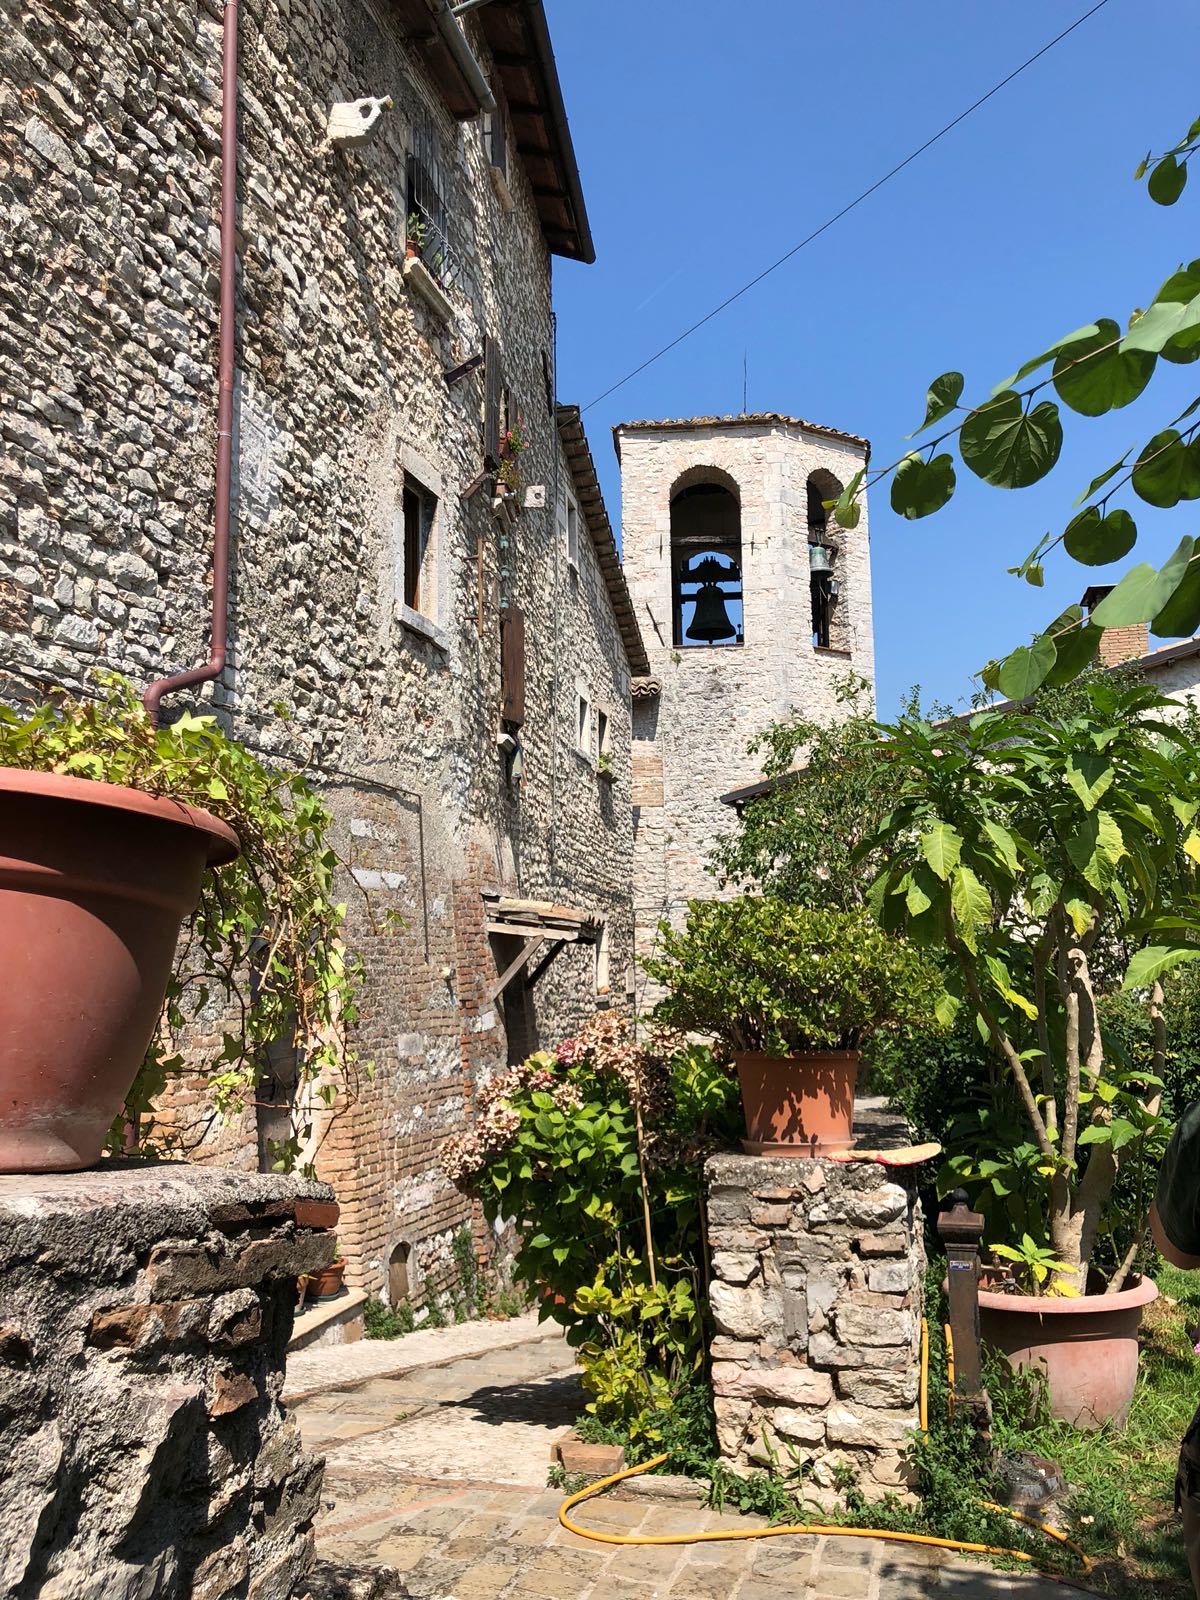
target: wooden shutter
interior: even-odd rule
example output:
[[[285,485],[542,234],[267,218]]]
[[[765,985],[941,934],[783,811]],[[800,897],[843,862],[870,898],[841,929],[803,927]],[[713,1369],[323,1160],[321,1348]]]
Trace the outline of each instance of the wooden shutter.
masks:
[[[504,390],[499,348],[496,340],[490,335],[486,335],[484,341],[485,370],[484,463],[488,469],[496,469],[500,460],[501,416]]]
[[[507,607],[501,613],[501,720],[516,726],[522,725],[525,717],[525,623],[523,610],[518,607]]]

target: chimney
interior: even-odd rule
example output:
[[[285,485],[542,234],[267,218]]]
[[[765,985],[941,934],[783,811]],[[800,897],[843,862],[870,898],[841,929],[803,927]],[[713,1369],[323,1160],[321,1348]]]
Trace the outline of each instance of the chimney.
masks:
[[[1146,622],[1126,626],[1105,629],[1098,645],[1097,660],[1100,667],[1110,667],[1141,658],[1149,652],[1148,628]],[[1112,591],[1113,585],[1093,585],[1086,590],[1080,602],[1088,618],[1096,606]]]

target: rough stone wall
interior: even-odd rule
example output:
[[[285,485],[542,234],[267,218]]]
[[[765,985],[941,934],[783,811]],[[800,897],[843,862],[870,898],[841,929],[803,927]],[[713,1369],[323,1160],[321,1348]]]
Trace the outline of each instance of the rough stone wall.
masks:
[[[328,1133],[318,1166],[342,1197],[352,1281],[386,1292],[392,1253],[411,1247],[413,1298],[450,1292],[449,1240],[471,1211],[439,1173],[437,1145],[468,1108],[476,1079],[506,1062],[505,1008],[488,997],[497,959],[483,932],[482,888],[581,905],[609,919],[613,973],[623,974],[632,950],[628,679],[618,632],[585,538],[578,577],[568,567],[554,507],[565,470],[545,374],[553,359],[549,258],[510,129],[509,211],[491,181],[478,124],[450,120],[388,8],[368,0],[242,0],[239,322],[235,419],[236,490],[230,664],[211,697],[235,734],[266,754],[300,762],[327,792],[354,875],[346,884],[353,944],[367,965],[362,1044],[378,1076]],[[53,682],[85,687],[93,668],[116,667],[140,681],[205,658],[214,458],[220,6],[172,1],[134,14],[125,0],[0,0],[0,483],[0,698],[25,700]],[[482,469],[484,371],[447,385],[444,372],[478,352],[492,335],[530,444],[520,468],[546,495],[509,527],[493,515],[487,487],[462,498]],[[405,164],[418,128],[437,145],[458,268],[444,322],[404,279]],[[524,782],[510,784],[500,752],[499,612],[510,604],[526,611],[527,663]],[[535,988],[531,1010],[539,1043],[570,1033],[596,1004],[589,951],[562,954]],[[199,1084],[190,1084],[170,1118],[198,1155],[256,1165],[255,1119],[213,1128]],[[408,472],[437,497],[420,616],[404,607],[402,489]],[[573,749],[575,677],[582,672],[612,707],[613,785]],[[369,93],[394,97],[372,143],[334,152],[322,143],[330,103]],[[486,68],[487,52],[470,16],[464,23]],[[280,700],[296,715],[289,728],[271,716]]]
[[[909,1475],[902,1455],[908,1433],[917,1427],[921,1302],[924,1261],[920,1205],[913,1187],[878,1165],[720,1155],[707,1162],[707,1214],[712,1270],[709,1298],[717,1333],[710,1350],[718,1436],[722,1457],[740,1471],[766,1467],[772,1460],[806,1466],[813,1491],[830,1499],[839,1469],[851,1469],[868,1500],[906,1489]]]
[[[0,1178],[0,1521],[0,1596],[23,1600],[142,1600],[187,1595],[193,1600],[286,1600],[310,1564],[324,1463],[302,1451],[298,1431],[279,1405],[298,1277],[331,1259],[333,1207],[327,1187],[298,1180],[176,1165],[104,1165],[90,1173]]]
[[[659,918],[679,921],[687,899],[718,892],[706,866],[712,846],[737,823],[733,809],[719,803],[719,795],[762,778],[759,758],[746,751],[752,738],[770,724],[794,713],[831,719],[843,713],[834,690],[850,671],[874,683],[868,526],[865,511],[857,530],[836,532],[841,590],[830,635],[843,645],[823,651],[812,646],[806,481],[815,470],[829,471],[843,484],[863,462],[863,447],[780,422],[751,421],[735,427],[687,423],[618,433],[621,459],[623,564],[654,675],[662,685],[658,701],[637,701],[633,750],[638,951],[651,948]],[[744,644],[675,649],[672,632],[671,492],[686,471],[713,468],[736,483],[740,502]],[[642,980],[638,1001],[651,999],[653,989]]]

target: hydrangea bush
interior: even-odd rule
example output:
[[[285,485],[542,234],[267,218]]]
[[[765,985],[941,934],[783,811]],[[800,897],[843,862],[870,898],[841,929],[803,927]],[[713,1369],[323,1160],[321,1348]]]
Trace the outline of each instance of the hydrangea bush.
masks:
[[[594,1416],[650,1443],[657,1437],[656,1417],[669,1402],[676,1385],[702,1361],[706,1341],[701,1192],[704,1157],[738,1134],[737,1088],[727,1067],[713,1052],[662,1030],[643,1043],[634,1040],[628,1020],[608,1012],[597,1015],[577,1036],[492,1078],[478,1093],[479,1114],[471,1128],[445,1142],[442,1159],[446,1172],[459,1189],[478,1198],[489,1223],[514,1223],[521,1238],[514,1261],[515,1274],[541,1293],[541,1316],[561,1322],[580,1356]]]

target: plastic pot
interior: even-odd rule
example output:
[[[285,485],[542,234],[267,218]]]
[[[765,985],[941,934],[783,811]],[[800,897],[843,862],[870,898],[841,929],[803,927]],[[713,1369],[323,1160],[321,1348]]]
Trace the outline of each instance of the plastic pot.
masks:
[[[852,1123],[859,1059],[858,1051],[800,1052],[784,1058],[757,1053],[736,1053],[735,1059],[747,1129],[743,1147],[750,1155],[812,1157],[848,1150],[853,1144]]]
[[[1129,1410],[1138,1371],[1138,1333],[1145,1307],[1158,1298],[1157,1286],[1146,1276],[1114,1295],[1032,1297],[978,1289],[982,1340],[1003,1352],[1019,1368],[1039,1368],[1046,1373],[1052,1415],[1076,1427],[1091,1430],[1110,1420],[1123,1424]]]
[[[0,1172],[74,1171],[96,1163],[149,1045],[165,994],[181,924],[198,902],[204,870],[233,860],[240,848],[234,831],[206,812],[171,799],[71,776],[0,768],[0,1106]]]

